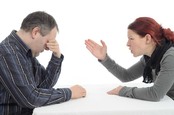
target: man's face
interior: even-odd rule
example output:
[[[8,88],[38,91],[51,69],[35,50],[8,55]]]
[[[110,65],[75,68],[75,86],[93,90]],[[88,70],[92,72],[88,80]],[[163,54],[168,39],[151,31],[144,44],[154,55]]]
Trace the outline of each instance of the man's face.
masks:
[[[48,35],[42,36],[39,31],[37,34],[37,38],[36,36],[33,42],[32,53],[33,57],[35,57],[39,56],[39,54],[45,50],[49,50],[49,49],[46,44],[47,43],[51,40],[55,40],[56,39],[57,31],[56,27],[54,28],[49,32],[51,33],[46,34]]]

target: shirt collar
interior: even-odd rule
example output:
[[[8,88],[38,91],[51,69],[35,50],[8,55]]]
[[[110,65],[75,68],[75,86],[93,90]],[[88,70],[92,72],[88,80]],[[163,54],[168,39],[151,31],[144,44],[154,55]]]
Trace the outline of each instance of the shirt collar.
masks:
[[[19,47],[19,48],[24,54],[25,52],[27,56],[28,55],[32,56],[31,50],[22,40],[16,33],[18,31],[14,30],[13,30],[9,36],[9,40],[14,43],[15,43],[16,46]]]

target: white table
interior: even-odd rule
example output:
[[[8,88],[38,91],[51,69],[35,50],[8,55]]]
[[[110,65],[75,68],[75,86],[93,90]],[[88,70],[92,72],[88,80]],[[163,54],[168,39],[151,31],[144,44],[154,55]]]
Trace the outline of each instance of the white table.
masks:
[[[157,102],[143,101],[144,100],[133,99],[125,97],[122,97],[114,95],[108,95],[106,92],[116,87],[116,85],[111,84],[113,85],[81,85],[86,88],[87,92],[87,96],[84,98],[77,99],[66,102],[59,104],[52,105],[35,108],[33,112],[33,115],[174,115],[174,101],[166,95],[161,101]],[[131,84],[131,86],[134,85],[132,86],[144,87],[138,84]],[[129,86],[130,84],[126,85]]]

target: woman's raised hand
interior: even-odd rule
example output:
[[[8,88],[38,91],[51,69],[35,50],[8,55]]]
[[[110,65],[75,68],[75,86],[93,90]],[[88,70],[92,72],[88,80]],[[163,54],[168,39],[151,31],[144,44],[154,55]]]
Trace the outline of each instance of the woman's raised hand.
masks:
[[[85,43],[86,47],[92,54],[93,55],[98,59],[100,60],[104,60],[106,56],[107,52],[107,47],[104,41],[101,40],[100,43],[101,41],[101,45],[97,44],[97,43],[90,39],[86,39],[88,40],[85,40]]]

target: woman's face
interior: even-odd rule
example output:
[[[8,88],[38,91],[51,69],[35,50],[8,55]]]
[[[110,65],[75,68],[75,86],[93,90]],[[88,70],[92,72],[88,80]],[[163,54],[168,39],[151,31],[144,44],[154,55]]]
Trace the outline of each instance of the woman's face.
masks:
[[[142,55],[146,55],[151,56],[151,55],[154,50],[155,46],[153,40],[149,34],[148,34],[143,37],[139,36],[138,34],[133,31],[129,29],[128,30],[128,40],[127,45],[129,48],[134,57],[137,57]]]

